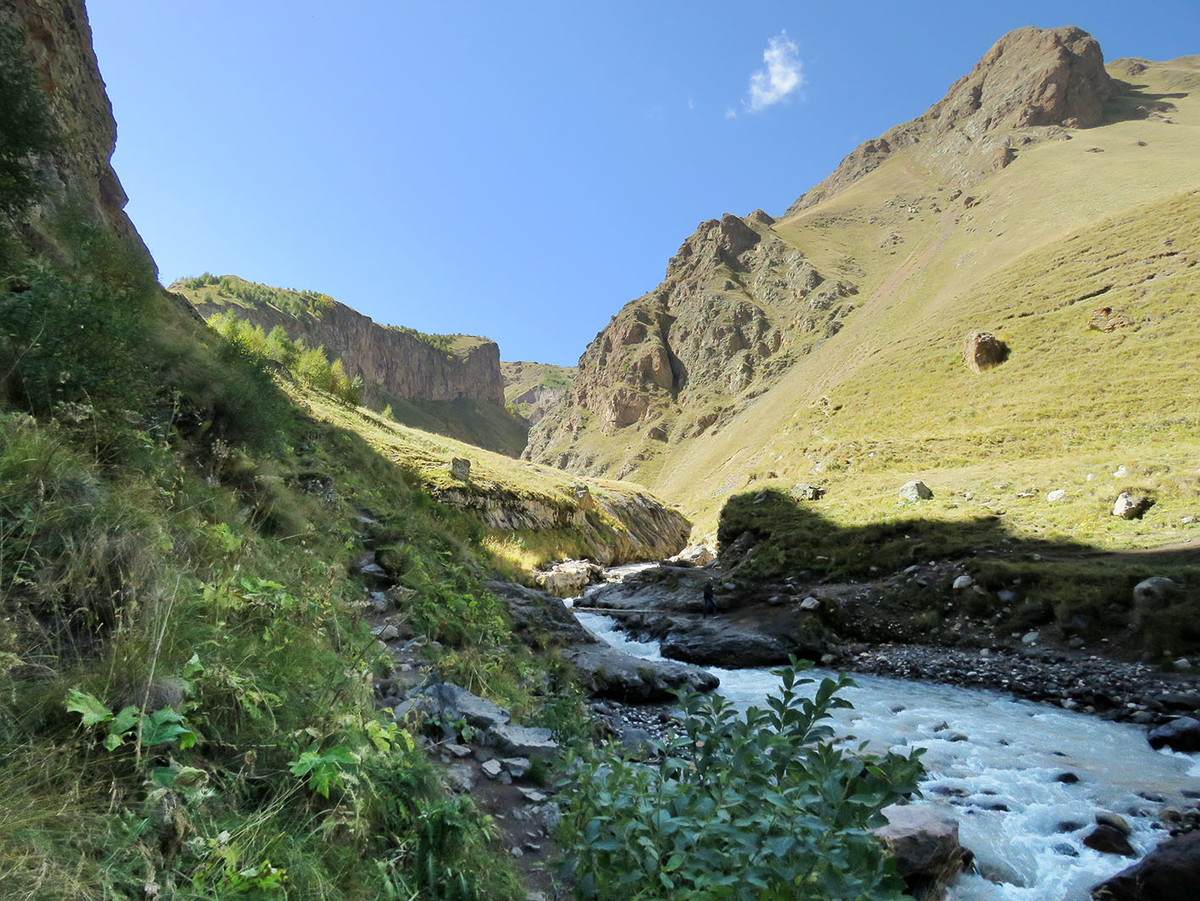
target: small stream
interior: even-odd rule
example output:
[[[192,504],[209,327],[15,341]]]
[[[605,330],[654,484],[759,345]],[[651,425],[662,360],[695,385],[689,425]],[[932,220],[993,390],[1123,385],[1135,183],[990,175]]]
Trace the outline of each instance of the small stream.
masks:
[[[1167,837],[1166,831],[1152,829],[1152,818],[1162,803],[1189,806],[1181,791],[1199,788],[1200,760],[1192,756],[1150,749],[1142,728],[1009,698],[998,693],[854,674],[857,687],[844,692],[855,709],[836,711],[834,723],[841,735],[869,742],[875,752],[924,747],[928,778],[922,785],[923,803],[945,806],[959,819],[961,843],[975,853],[978,872],[958,877],[947,896],[955,901],[1087,901],[1089,888],[1132,863],[1129,859],[1095,852],[1081,844],[1099,811],[1117,812],[1132,825],[1131,843],[1142,854]],[[763,704],[767,694],[777,689],[778,680],[768,669],[710,670],[721,679],[720,692],[740,709]],[[630,641],[609,617],[580,612],[576,618],[606,642],[645,659],[662,659],[656,642]],[[1163,796],[1165,802],[1148,802],[1139,792]],[[1078,782],[1058,781],[1069,772]],[[816,679],[833,673],[814,669]]]

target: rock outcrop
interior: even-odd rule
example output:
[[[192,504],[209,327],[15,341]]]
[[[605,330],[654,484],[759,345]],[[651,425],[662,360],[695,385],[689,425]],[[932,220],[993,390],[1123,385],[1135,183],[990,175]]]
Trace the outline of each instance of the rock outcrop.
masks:
[[[68,258],[70,252],[53,237],[46,224],[65,206],[83,210],[88,220],[131,245],[148,262],[151,256],[124,210],[128,198],[110,163],[116,140],[116,126],[92,45],[91,31],[83,0],[8,0],[0,6],[0,23],[23,31],[33,65],[52,112],[67,138],[52,158],[41,161],[48,189],[41,205],[30,214],[25,236],[59,257]]]
[[[791,216],[837,193],[883,163],[891,154],[917,145],[921,163],[947,171],[962,188],[1011,163],[1016,142],[1012,131],[1021,129],[1021,146],[1061,133],[1062,128],[1087,128],[1101,124],[1104,105],[1115,91],[1114,81],[1105,70],[1102,52],[1095,39],[1075,26],[1043,30],[1032,26],[1015,30],[1001,37],[967,75],[954,82],[945,97],[920,116],[858,146],[829,177],[802,195],[785,213]]]
[[[335,300],[321,305],[319,313],[292,314],[269,305],[245,306],[204,302],[202,293],[188,295],[197,312],[205,318],[226,310],[269,331],[279,325],[292,340],[303,340],[310,346],[323,345],[330,356],[341,358],[350,377],[362,376],[366,401],[386,402],[388,397],[429,401],[453,401],[464,398],[504,408],[504,383],[501,375],[498,344],[488,339],[463,337],[449,351],[433,346],[407,331],[385,326]]]

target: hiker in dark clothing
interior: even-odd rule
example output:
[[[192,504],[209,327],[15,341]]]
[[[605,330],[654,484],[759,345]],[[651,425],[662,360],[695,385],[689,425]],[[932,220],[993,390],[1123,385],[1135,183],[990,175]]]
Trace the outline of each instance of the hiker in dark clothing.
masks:
[[[703,611],[705,615],[710,615],[718,612],[718,608],[716,604],[714,595],[715,587],[713,580],[709,579],[703,586]]]

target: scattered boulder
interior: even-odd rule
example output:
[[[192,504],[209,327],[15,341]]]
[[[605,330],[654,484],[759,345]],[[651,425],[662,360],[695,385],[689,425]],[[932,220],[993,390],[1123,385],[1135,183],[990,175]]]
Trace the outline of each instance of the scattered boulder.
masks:
[[[1147,736],[1149,744],[1156,750],[1166,747],[1172,750],[1187,753],[1200,751],[1200,721],[1190,717],[1179,717],[1150,731]]]
[[[1140,861],[1093,888],[1090,895],[1094,901],[1193,901],[1196,897],[1196,887],[1200,880],[1200,832],[1191,832],[1168,840],[1151,851]]]
[[[799,483],[790,490],[789,494],[793,499],[802,500],[817,500],[824,496],[826,492],[824,488],[804,483]]]
[[[895,859],[897,872],[913,889],[926,887],[946,881],[962,870],[971,855],[959,844],[959,825],[953,817],[930,806],[892,805],[881,810],[889,823],[873,830],[888,854]]]
[[[819,611],[821,607],[821,603],[819,599],[813,596],[809,596],[802,601],[799,606],[802,611],[809,612]]]
[[[471,460],[464,458],[452,458],[450,469],[451,476],[455,479],[466,482],[470,480]]]
[[[968,574],[964,573],[956,577],[952,585],[953,590],[959,591],[971,588],[974,584],[973,578]]]
[[[1117,497],[1112,510],[1112,515],[1121,517],[1128,520],[1141,519],[1144,515],[1154,504],[1154,499],[1141,495],[1135,495],[1128,492],[1122,492]]]
[[[703,692],[711,691],[719,685],[719,679],[702,669],[677,662],[642,660],[608,645],[593,644],[570,649],[564,654],[578,669],[584,685],[592,696],[609,697],[631,702],[673,700],[674,691],[681,688]]]
[[[787,663],[793,653],[816,660],[824,649],[815,648],[803,649],[777,636],[762,633],[752,626],[744,627],[727,621],[712,623],[707,620],[702,624],[685,632],[670,632],[660,643],[661,652],[664,657],[702,666],[717,666],[735,668],[779,665]]]
[[[995,335],[989,332],[975,331],[966,338],[963,354],[964,362],[973,372],[981,372],[999,365],[1009,357],[1009,350],[1006,344]]]
[[[912,502],[916,502],[929,499],[933,497],[933,492],[921,480],[913,480],[906,483],[900,488],[898,493],[900,498],[905,501]]]
[[[1067,495],[1066,489],[1056,489],[1047,493],[1046,498],[1047,502],[1055,503],[1065,499]]]
[[[503,766],[499,760],[493,759],[484,762],[481,767],[483,774],[488,778],[493,780],[498,778],[503,770]]]

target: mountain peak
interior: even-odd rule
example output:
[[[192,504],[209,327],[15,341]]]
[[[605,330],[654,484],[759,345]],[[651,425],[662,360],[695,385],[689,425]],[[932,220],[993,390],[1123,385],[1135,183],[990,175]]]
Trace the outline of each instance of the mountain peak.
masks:
[[[1061,128],[1089,128],[1101,123],[1104,105],[1114,93],[1114,82],[1105,69],[1101,47],[1091,35],[1074,25],[1047,30],[1031,26],[1006,33],[990,48],[968,74],[955,81],[943,98],[918,117],[856,147],[829,177],[800,197],[787,211],[788,216],[812,206],[841,190],[878,166],[897,150],[923,144],[922,162],[945,170],[963,187],[1008,164],[1012,158],[1013,130],[1024,130],[1019,143],[1030,144]],[[1028,132],[1041,127],[1042,134]]]

